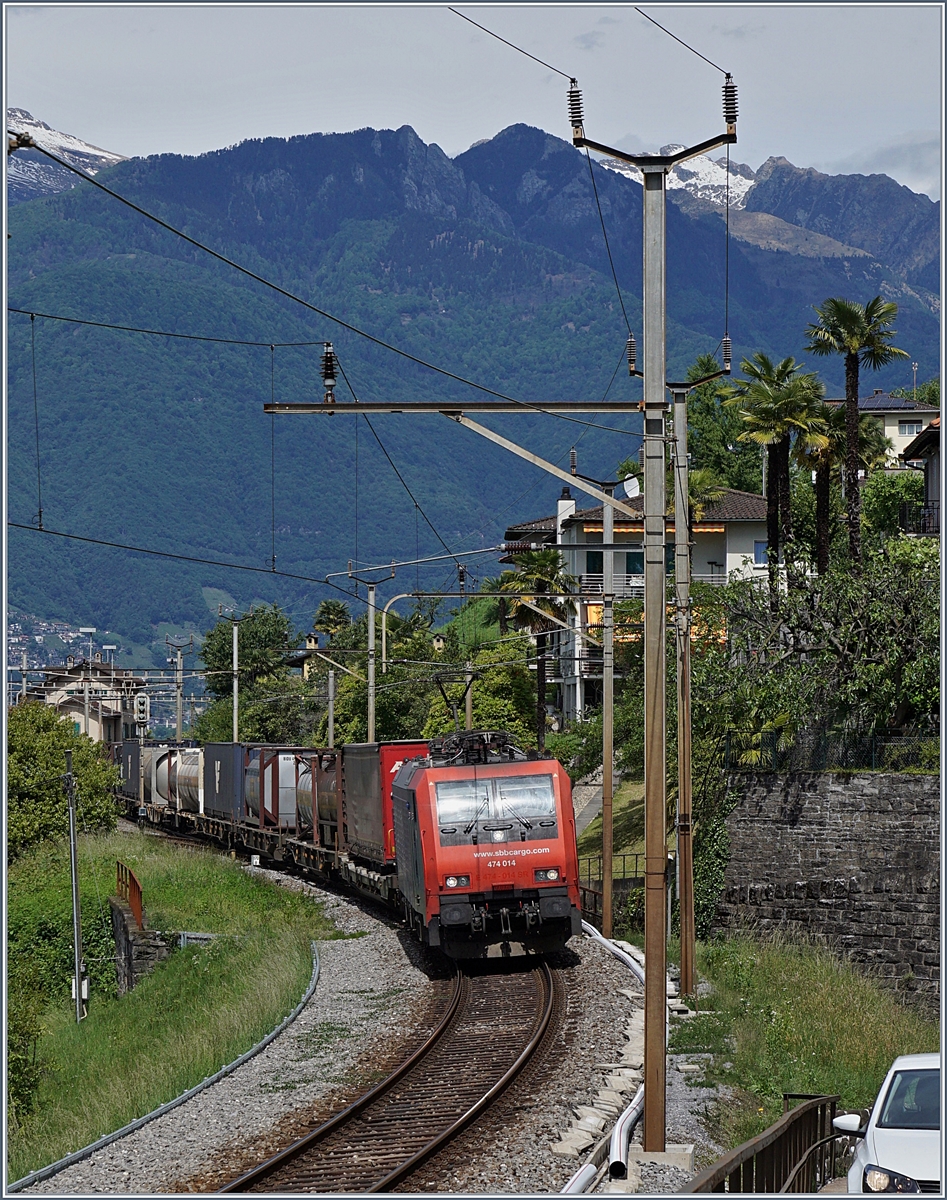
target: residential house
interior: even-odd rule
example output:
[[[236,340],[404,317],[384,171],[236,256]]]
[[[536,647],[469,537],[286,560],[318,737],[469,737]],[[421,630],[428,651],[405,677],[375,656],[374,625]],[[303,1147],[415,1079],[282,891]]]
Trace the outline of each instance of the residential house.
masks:
[[[889,468],[901,468],[904,464],[904,451],[917,435],[921,433],[924,425],[940,414],[938,409],[918,403],[907,397],[892,396],[881,389],[875,389],[870,396],[860,397],[858,403],[859,413],[869,414],[879,422],[885,435],[892,442],[893,448],[887,464]],[[844,399],[830,399],[825,402],[834,405],[845,404]]]
[[[59,714],[72,720],[76,732],[86,734],[95,741],[114,742],[137,736],[134,712],[134,695],[145,687],[145,679],[102,660],[101,653],[96,652],[92,660],[68,658],[65,666],[50,667],[43,672],[43,683],[31,685],[27,693],[27,700],[39,700],[55,708]]]
[[[719,502],[707,506],[700,521],[694,522],[692,530],[692,580],[697,583],[720,584],[737,575],[766,579],[766,499],[761,495],[727,489]],[[556,514],[508,527],[505,539],[543,546],[559,546],[567,572],[578,578],[580,598],[570,624],[583,633],[601,624],[603,577],[603,519],[602,505],[579,510],[568,486],[561,493]],[[582,638],[564,631],[553,636],[560,671],[549,678],[560,686],[560,709],[565,720],[581,719],[586,709],[601,702],[601,651]],[[616,511],[614,519],[614,541],[623,547],[614,554],[615,600],[643,598],[643,496],[622,501],[642,516],[628,519]],[[667,574],[673,575],[675,524],[673,514],[665,518]]]
[[[903,505],[900,517],[901,528],[908,534],[932,536],[939,536],[940,482],[940,419],[938,415],[902,450],[901,458],[907,465],[919,463],[924,473],[924,497],[921,504]]]

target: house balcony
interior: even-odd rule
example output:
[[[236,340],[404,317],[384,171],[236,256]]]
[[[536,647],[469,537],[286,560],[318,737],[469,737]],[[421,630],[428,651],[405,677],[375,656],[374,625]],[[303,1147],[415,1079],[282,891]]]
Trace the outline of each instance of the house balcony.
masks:
[[[616,599],[644,599],[644,574],[623,574],[616,572],[613,577],[614,587],[614,595]],[[583,597],[595,597],[603,594],[603,574],[584,574],[580,577],[580,591]],[[726,571],[708,573],[696,573],[691,576],[691,583],[725,585],[728,581]],[[673,573],[667,576],[669,585],[673,583]]]
[[[939,501],[934,503],[921,505],[915,504],[902,504],[900,509],[899,524],[902,531],[906,534],[924,536],[939,536],[940,531],[939,514]]]

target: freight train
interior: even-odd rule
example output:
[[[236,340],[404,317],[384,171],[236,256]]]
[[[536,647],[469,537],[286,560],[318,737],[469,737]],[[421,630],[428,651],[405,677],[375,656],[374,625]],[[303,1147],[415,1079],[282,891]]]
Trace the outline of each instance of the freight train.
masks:
[[[228,846],[259,854],[352,885],[395,906],[419,940],[456,958],[485,956],[495,945],[506,955],[514,942],[535,953],[560,949],[581,927],[575,823],[569,776],[556,760],[520,751],[505,733],[458,732],[432,740],[378,742],[323,749],[224,743],[195,747],[123,741],[120,753],[121,789],[129,811],[141,821],[197,831]]]

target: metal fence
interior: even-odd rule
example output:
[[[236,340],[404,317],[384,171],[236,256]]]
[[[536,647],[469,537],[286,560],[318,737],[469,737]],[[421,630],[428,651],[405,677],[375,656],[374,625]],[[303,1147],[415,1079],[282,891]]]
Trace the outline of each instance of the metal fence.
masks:
[[[584,856],[579,858],[579,890],[583,918],[601,929],[603,907],[603,876],[601,856]],[[629,896],[635,889],[644,889],[644,854],[630,853],[621,853],[613,855],[613,899],[616,906],[623,905],[626,909],[631,905],[634,911],[634,906]]]
[[[882,734],[863,736],[806,731],[794,735],[788,745],[779,745],[784,735],[777,731],[746,735],[731,731],[725,736],[724,767],[729,772],[750,771],[759,772],[857,770],[873,770],[895,772],[908,770],[935,773],[939,771],[940,738],[931,736],[902,736]]]
[[[929,536],[938,536],[940,532],[939,503],[935,502],[928,504],[901,504],[899,518],[900,527],[905,533]]]
[[[143,929],[143,913],[142,890],[140,884],[135,875],[126,865],[118,860],[117,865],[117,883],[116,890],[119,897],[127,902],[134,916],[139,929]]]
[[[740,1146],[696,1176],[682,1189],[682,1193],[815,1193],[836,1174],[836,1147],[840,1139],[832,1124],[839,1097],[823,1095],[804,1100],[763,1133]]]

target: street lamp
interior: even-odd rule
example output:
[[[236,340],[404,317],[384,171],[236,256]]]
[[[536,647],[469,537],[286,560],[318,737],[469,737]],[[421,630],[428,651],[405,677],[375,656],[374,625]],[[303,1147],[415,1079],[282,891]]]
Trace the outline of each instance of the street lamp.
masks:
[[[918,363],[912,361],[911,365],[913,373],[913,401],[916,407],[917,399],[917,377]]]

